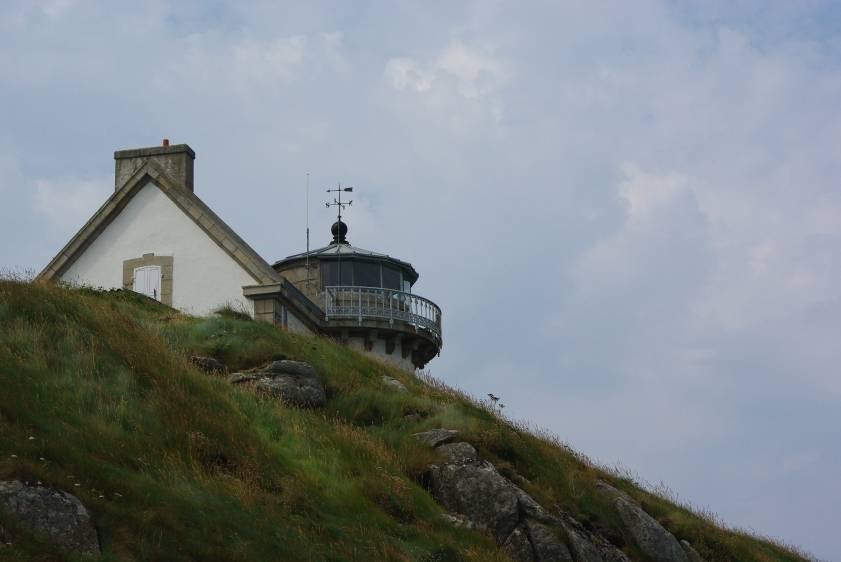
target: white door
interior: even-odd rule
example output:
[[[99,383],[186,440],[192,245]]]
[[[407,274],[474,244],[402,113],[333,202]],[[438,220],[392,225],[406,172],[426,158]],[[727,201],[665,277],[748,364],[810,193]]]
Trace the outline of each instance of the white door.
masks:
[[[134,274],[133,289],[134,291],[148,296],[160,301],[161,281],[161,270],[160,266],[144,266],[134,269]]]

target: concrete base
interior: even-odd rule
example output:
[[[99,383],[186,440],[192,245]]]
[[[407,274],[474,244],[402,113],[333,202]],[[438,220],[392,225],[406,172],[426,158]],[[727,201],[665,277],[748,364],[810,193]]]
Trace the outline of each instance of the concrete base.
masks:
[[[385,361],[390,364],[411,372],[415,371],[415,365],[413,364],[411,351],[407,343],[406,350],[409,353],[404,353],[404,346],[402,342],[396,342],[392,345],[389,345],[388,341],[382,338],[370,339],[360,336],[350,336],[343,342],[348,346],[372,356]],[[390,347],[391,352],[387,351]]]

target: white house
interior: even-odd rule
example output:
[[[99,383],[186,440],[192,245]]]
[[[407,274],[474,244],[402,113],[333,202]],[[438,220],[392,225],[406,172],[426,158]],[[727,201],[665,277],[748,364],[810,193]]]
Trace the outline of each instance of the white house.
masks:
[[[116,151],[115,191],[39,275],[37,280],[132,290],[190,314],[206,316],[227,305],[290,330],[326,334],[409,369],[422,366],[441,349],[441,312],[434,303],[411,293],[411,286],[419,277],[409,263],[348,245],[345,239],[346,225],[334,224],[334,240],[329,246],[269,264],[197,197],[193,188],[194,151],[185,144],[170,146],[166,139],[161,147]],[[337,257],[346,271],[336,278],[333,261]],[[360,283],[351,281],[357,269]],[[320,268],[310,276],[310,267]]]

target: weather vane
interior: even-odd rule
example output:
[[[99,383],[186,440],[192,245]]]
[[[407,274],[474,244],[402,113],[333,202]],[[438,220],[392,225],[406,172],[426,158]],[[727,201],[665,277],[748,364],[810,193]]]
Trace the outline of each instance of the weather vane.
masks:
[[[348,187],[342,188],[341,183],[339,183],[337,189],[329,189],[325,191],[328,193],[337,193],[337,197],[334,197],[333,202],[326,202],[325,204],[328,209],[332,206],[338,207],[338,223],[341,223],[342,211],[347,207],[352,205],[352,200],[343,202],[341,198],[343,192],[353,192],[353,187]]]

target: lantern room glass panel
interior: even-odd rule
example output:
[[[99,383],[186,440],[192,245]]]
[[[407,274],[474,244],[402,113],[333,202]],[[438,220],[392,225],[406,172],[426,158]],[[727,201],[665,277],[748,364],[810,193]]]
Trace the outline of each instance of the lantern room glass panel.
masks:
[[[321,269],[321,288],[324,289],[325,287],[338,285],[338,269],[334,266],[333,262],[327,261],[322,261],[320,265]]]
[[[380,270],[380,264],[375,262],[358,261],[353,264],[354,281],[356,286],[371,287],[381,287]]]
[[[399,270],[383,264],[382,273],[383,288],[398,290],[401,290],[401,274]]]

